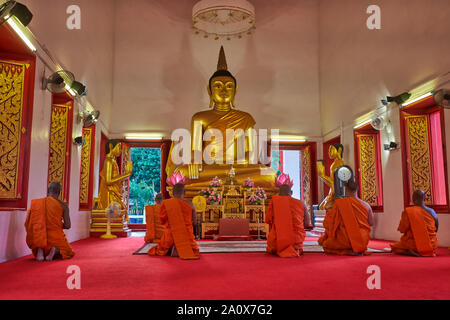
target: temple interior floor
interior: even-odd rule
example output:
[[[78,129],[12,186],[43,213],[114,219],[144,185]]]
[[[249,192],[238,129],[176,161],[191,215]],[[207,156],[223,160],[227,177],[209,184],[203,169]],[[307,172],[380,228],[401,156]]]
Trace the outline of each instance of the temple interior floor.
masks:
[[[437,258],[421,258],[400,256],[387,253],[378,253],[362,257],[332,256],[319,253],[308,253],[298,258],[284,259],[262,253],[225,253],[203,254],[199,260],[185,261],[170,257],[155,257],[131,254],[144,243],[142,238],[135,235],[133,237],[108,240],[89,238],[71,243],[76,254],[73,259],[48,262],[36,262],[31,255],[0,264],[0,299],[160,299],[164,300],[181,299],[223,300],[228,299],[283,299],[287,300],[308,299],[450,299],[450,255],[447,248],[439,248]],[[81,273],[81,289],[67,289],[68,266],[79,266]],[[366,269],[373,264],[380,268],[380,289],[368,289],[367,280],[370,276]],[[375,241],[373,245],[384,247],[389,243],[385,241]]]

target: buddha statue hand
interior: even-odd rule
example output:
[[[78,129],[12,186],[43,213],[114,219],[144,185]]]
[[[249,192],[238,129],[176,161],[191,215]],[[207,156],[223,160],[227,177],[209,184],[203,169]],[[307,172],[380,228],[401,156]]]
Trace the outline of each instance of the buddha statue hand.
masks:
[[[319,177],[324,177],[325,175],[325,168],[322,161],[318,161],[317,164],[317,172]]]
[[[198,179],[199,177],[199,172],[202,171],[202,165],[200,164],[188,164],[188,168],[189,178],[192,179]]]

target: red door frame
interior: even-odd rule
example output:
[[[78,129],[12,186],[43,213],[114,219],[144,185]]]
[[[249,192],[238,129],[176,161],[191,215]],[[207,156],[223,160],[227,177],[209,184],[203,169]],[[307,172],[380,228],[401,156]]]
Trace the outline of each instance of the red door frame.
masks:
[[[94,169],[95,147],[96,125],[97,124],[93,124],[90,126],[82,129],[90,129],[91,131],[91,141],[90,152],[89,167],[88,198],[88,204],[82,203],[79,204],[79,209],[82,210],[91,210],[93,206],[93,190],[94,186],[93,185]],[[82,168],[82,164],[80,164],[80,177],[81,179]],[[81,182],[80,184],[80,189],[81,187]],[[81,155],[82,157],[82,153],[81,151]]]
[[[341,140],[340,136],[336,137],[328,140],[323,143],[323,164],[325,168],[325,174],[330,177],[330,167],[333,161],[329,158],[328,152],[330,145],[331,145],[335,143],[341,143]],[[323,194],[324,198],[328,195],[330,189],[324,182],[323,184],[324,186],[324,190]]]
[[[317,204],[318,200],[318,185],[317,164],[316,166],[317,160],[317,142],[278,142],[278,146],[279,150],[297,150],[301,151],[307,148],[307,147],[311,147],[311,198],[313,204]],[[268,145],[269,154],[271,154],[272,149],[271,145],[273,144],[269,140]],[[302,193],[303,195],[303,190]]]
[[[61,94],[52,94],[52,98],[51,109],[52,111],[54,105],[65,105],[69,106],[68,116],[67,120],[66,137],[66,155],[64,173],[64,192],[61,196],[63,202],[69,203],[70,187],[71,162],[72,144],[73,119],[74,107],[74,102],[73,98],[68,92]],[[50,115],[49,142],[49,157],[48,161],[50,161],[51,133],[51,121],[52,115]],[[47,179],[47,186],[50,183],[48,174]]]
[[[380,131],[373,128],[370,123],[364,126],[356,129],[354,129],[354,145],[355,167],[355,175],[356,181],[359,185],[358,194],[361,199],[362,194],[361,191],[361,187],[360,162],[359,160],[360,156],[358,141],[357,136],[361,134],[368,134],[375,135],[375,140],[377,171],[377,185],[379,188],[379,194],[378,192],[379,202],[378,200],[379,205],[375,206],[371,206],[374,212],[383,212],[383,188],[382,169],[381,152]]]
[[[36,57],[10,27],[7,23],[0,26],[0,59],[30,65],[25,72],[22,113],[22,126],[25,131],[21,136],[19,156],[19,166],[17,184],[17,189],[20,194],[20,198],[14,199],[0,199],[0,211],[23,210],[27,210],[28,195],[30,160],[32,125],[34,97],[36,62]]]
[[[125,143],[131,148],[161,148],[161,173],[160,188],[160,192],[164,194],[164,198],[167,199],[170,197],[166,190],[166,186],[167,176],[165,171],[165,167],[166,167],[171,140],[152,141],[144,140],[121,140],[121,142]],[[134,231],[146,231],[146,224],[128,224],[129,228]]]
[[[443,148],[443,157],[446,188],[446,205],[429,205],[439,214],[445,213],[449,214],[450,203],[449,202],[448,177],[447,162],[446,142],[445,125],[444,110],[441,106],[437,105],[434,99],[434,96],[430,96],[405,107],[399,109],[400,116],[401,136],[402,164],[403,191],[404,197],[404,208],[411,206],[409,202],[410,196],[408,175],[408,167],[407,162],[408,160],[406,146],[406,118],[407,114],[425,114],[440,110],[441,122],[441,129]],[[429,132],[428,131],[430,137],[430,130]]]

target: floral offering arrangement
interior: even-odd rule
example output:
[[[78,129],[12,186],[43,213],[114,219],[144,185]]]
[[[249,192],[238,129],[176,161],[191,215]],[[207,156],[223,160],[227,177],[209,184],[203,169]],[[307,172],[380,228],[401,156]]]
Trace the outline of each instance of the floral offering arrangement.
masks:
[[[220,193],[214,190],[210,189],[203,189],[199,192],[200,196],[206,197],[206,203],[209,204],[216,204],[220,203],[221,197]]]
[[[216,176],[216,177],[211,180],[209,184],[209,188],[217,188],[222,186],[221,180]]]
[[[255,186],[253,181],[248,177],[243,183],[243,187],[248,190],[249,189],[254,188]]]
[[[217,191],[212,191],[206,199],[207,204],[213,205],[215,204],[219,204],[221,200],[221,196],[220,193],[216,192]]]
[[[261,187],[257,187],[253,194],[248,197],[249,203],[252,205],[258,205],[262,204],[262,201],[267,199],[267,196],[263,188]]]

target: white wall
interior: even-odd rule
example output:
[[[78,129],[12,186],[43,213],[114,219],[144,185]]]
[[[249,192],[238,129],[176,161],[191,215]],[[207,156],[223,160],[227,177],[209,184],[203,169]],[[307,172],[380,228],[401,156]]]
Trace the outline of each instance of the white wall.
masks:
[[[51,113],[51,94],[47,91],[40,90],[40,77],[44,67],[38,58],[36,64],[35,90],[33,111],[29,177],[28,184],[28,207],[32,199],[45,197],[47,193],[48,164],[49,148],[49,129]],[[26,211],[0,211],[0,262],[23,256],[32,253],[25,243],[26,235],[24,226],[26,215]],[[68,241],[70,242],[85,238],[89,236],[89,225],[90,213],[86,211],[83,212],[79,211],[79,192],[80,170],[81,147],[72,144],[71,164],[69,206],[72,225],[71,229],[65,231]],[[73,131],[73,137],[81,135],[81,126],[74,116]],[[75,105],[74,112],[77,112],[79,106]]]
[[[115,50],[113,104],[110,132],[114,134],[143,131],[163,133],[167,138],[175,128],[190,128],[190,119],[194,113],[208,109],[209,99],[206,88],[209,78],[216,70],[220,45],[224,46],[229,71],[236,77],[238,85],[236,100],[237,108],[250,113],[255,119],[257,128],[279,128],[281,134],[320,136],[319,89],[318,70],[319,66],[318,7],[319,2],[315,0],[285,0],[281,1],[265,0],[252,1],[257,15],[256,32],[250,36],[244,35],[242,39],[222,40],[206,39],[201,35],[195,35],[191,27],[191,11],[195,1],[167,0],[163,1],[130,0],[117,2],[115,26]]]
[[[435,84],[432,80],[450,70],[450,61],[448,57],[450,42],[444,40],[450,27],[450,7],[447,0],[424,1],[420,0],[380,0],[376,1],[360,0],[321,0],[320,5],[320,91],[322,131],[326,140],[340,134],[339,126],[343,123],[342,139],[345,150],[344,161],[354,167],[353,125],[358,117],[370,112],[381,106],[380,100],[388,95],[395,95],[415,89],[426,83],[425,89],[432,90]],[[384,212],[376,213],[375,238],[394,240],[401,238],[397,229],[403,207],[403,193],[401,151],[386,151],[382,150],[382,162],[384,197]],[[381,7],[381,30],[367,30],[366,25],[366,8],[373,3]],[[439,214],[440,226],[438,237],[441,245],[450,246],[450,214]],[[396,142],[400,142],[399,109],[389,106],[387,116],[391,121]],[[450,113],[447,109],[445,113],[446,128],[450,125]],[[388,143],[389,139],[383,131],[380,143]],[[446,142],[450,143],[450,130],[446,131]],[[450,155],[447,149],[447,160]]]

